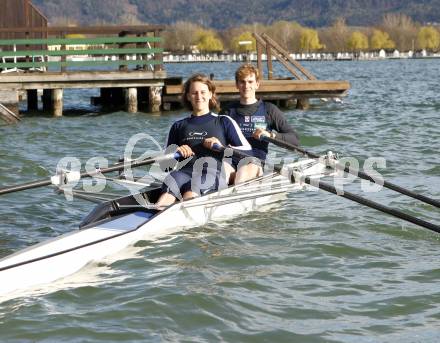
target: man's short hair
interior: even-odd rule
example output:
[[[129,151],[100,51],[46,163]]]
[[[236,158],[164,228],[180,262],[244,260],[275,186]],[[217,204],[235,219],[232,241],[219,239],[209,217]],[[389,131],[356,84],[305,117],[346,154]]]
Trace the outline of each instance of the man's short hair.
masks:
[[[260,80],[260,75],[259,71],[254,65],[250,64],[243,64],[236,70],[235,75],[235,79],[236,83],[248,76],[249,76],[253,74],[255,75],[256,82]]]

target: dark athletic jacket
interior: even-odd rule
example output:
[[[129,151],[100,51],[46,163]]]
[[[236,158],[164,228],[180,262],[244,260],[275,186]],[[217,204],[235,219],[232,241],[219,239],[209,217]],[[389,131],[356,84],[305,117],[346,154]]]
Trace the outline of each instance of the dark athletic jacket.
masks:
[[[191,147],[195,154],[195,158],[193,158],[189,165],[193,164],[196,158],[208,156],[211,156],[220,161],[223,157],[223,153],[214,153],[202,145],[204,139],[212,137],[217,137],[224,147],[230,146],[248,153],[252,149],[236,122],[227,116],[215,114],[211,112],[201,116],[190,116],[177,121],[171,127],[167,139],[166,147],[174,144],[179,146],[185,144]]]
[[[228,108],[219,113],[229,116],[236,121],[244,135],[252,146],[252,151],[253,155],[261,159],[265,159],[268,152],[268,142],[257,140],[252,137],[252,134],[258,127],[269,131],[273,130],[277,132],[276,138],[295,145],[299,145],[299,141],[298,136],[294,129],[289,125],[283,113],[273,104],[259,100],[255,103],[250,105],[244,105],[239,102],[234,103]]]

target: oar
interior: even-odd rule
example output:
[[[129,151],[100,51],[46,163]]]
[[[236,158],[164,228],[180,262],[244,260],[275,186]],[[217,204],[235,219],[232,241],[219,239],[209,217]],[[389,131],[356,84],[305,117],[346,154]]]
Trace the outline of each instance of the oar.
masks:
[[[369,175],[357,169],[339,164],[336,160],[331,167],[348,173],[359,177],[400,193],[434,206],[440,209],[440,201],[414,192],[392,183],[384,180],[376,180]],[[320,156],[313,153],[305,150],[295,145],[293,145],[275,138],[271,138],[264,135],[261,139],[292,151],[296,151],[308,157],[319,159]]]
[[[440,233],[440,226],[431,223],[410,215],[401,211],[391,208],[349,192],[341,190],[327,183],[314,179],[313,180],[308,176],[301,175],[299,180],[295,179],[295,175],[293,173],[291,177],[291,182],[303,182],[310,185],[361,204],[388,214],[428,229],[438,233]],[[265,163],[262,160],[244,153],[238,150],[232,149],[233,156],[234,156],[240,159],[248,157],[251,157],[260,162]],[[218,144],[214,144],[213,149],[219,151],[223,151],[226,149]],[[281,175],[282,168],[278,166],[274,165],[274,170]]]
[[[171,159],[178,159],[181,155],[177,153],[172,153],[170,154],[162,155],[155,157],[142,160],[134,160],[129,162],[125,162],[117,163],[110,167],[99,170],[95,172],[84,172],[79,174],[79,179],[84,178],[91,177],[95,175],[102,174],[123,170],[128,167],[133,168],[153,164],[154,162]],[[13,185],[2,188],[0,188],[0,195],[25,190],[41,187],[48,186],[53,184],[52,179],[48,178],[49,179],[42,179],[20,184]]]

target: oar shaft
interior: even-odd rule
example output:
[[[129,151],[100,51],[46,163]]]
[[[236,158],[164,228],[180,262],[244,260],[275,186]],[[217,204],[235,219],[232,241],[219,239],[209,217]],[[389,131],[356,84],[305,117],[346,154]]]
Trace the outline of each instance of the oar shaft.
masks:
[[[308,176],[302,176],[300,180],[291,180],[292,182],[303,181],[310,185],[334,194],[348,199],[371,208],[375,209],[393,216],[428,229],[438,233],[440,233],[440,226],[431,223],[415,217],[403,212],[386,206],[352,193],[340,190],[329,184],[316,179],[312,179]],[[239,158],[249,157],[250,156],[234,149],[233,151],[233,155]],[[281,173],[281,168],[277,166],[274,166],[274,170],[279,173]],[[214,148],[221,151],[225,148],[216,146]]]
[[[430,198],[421,194],[416,193],[412,191],[387,181],[383,180],[382,183],[383,187],[390,189],[402,194],[413,198],[429,204],[434,206],[440,208],[440,201],[436,200],[437,199]],[[381,183],[376,180],[375,180],[369,175],[361,171],[358,171],[358,176],[363,179],[368,180],[374,183]],[[343,170],[349,169],[348,167]],[[357,174],[353,173],[351,173],[355,175]]]
[[[384,187],[402,194],[413,198],[429,204],[434,206],[440,208],[440,201],[414,192],[392,183],[383,179],[377,180],[368,174],[357,169],[342,165],[336,161],[333,167],[338,170],[343,171],[358,177],[365,180],[378,184]]]
[[[379,184],[384,187],[413,198],[434,206],[440,208],[440,201],[414,192],[392,183],[385,180],[380,181],[376,180],[366,173],[356,169],[354,169],[336,162],[333,166],[335,169],[343,171],[374,183]],[[264,136],[262,139],[269,142],[284,148],[298,152],[312,158],[319,158],[319,156],[311,152],[305,150],[299,147],[280,140]]]
[[[102,169],[100,169],[95,172],[87,173],[89,172],[84,172],[80,174],[81,178],[94,176],[100,173],[102,174],[109,173],[111,172],[124,170],[125,168],[130,167],[134,168],[137,167],[154,163],[154,162],[159,159],[154,158],[150,158],[150,159],[140,161],[124,162],[118,163],[110,167]]]
[[[152,164],[157,161],[165,160],[174,158],[176,159],[180,158],[180,153],[175,153],[173,154],[161,155],[161,156],[144,160],[136,160],[128,162],[124,162],[118,163],[110,167],[98,170],[94,172],[84,172],[80,174],[80,178],[92,177],[101,173],[102,174],[123,170],[128,167],[134,168],[146,165]],[[0,195],[25,190],[41,187],[48,186],[52,184],[51,178],[47,179],[43,179],[21,184],[14,185],[2,188],[0,188]]]
[[[13,185],[8,187],[1,188],[0,191],[0,195],[19,191],[24,190],[36,188],[50,185],[52,181],[45,179],[41,179],[43,180],[39,180],[22,184]]]
[[[309,177],[305,177],[304,182],[318,188],[353,201],[396,217],[412,223],[426,228],[435,232],[440,233],[440,226],[431,223],[407,214],[403,212],[386,206],[362,197],[352,193],[336,189],[336,187],[324,182],[317,180],[312,181]]]
[[[281,140],[268,137],[269,136],[262,136],[261,139],[263,140],[285,148],[289,150],[293,150],[298,152],[311,158],[319,158],[320,156],[318,155],[303,149],[297,146]]]

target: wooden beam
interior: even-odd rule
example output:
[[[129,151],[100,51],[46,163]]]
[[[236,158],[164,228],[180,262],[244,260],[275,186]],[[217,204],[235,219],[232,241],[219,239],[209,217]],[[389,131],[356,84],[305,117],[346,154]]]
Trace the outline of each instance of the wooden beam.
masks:
[[[0,90],[3,84],[18,82],[60,82],[89,81],[104,80],[109,81],[132,80],[143,80],[166,79],[166,71],[155,72],[147,71],[129,71],[125,72],[113,71],[78,71],[74,72],[63,73],[57,72],[35,73],[18,73],[0,74]]]
[[[262,44],[258,41],[256,41],[257,55],[257,66],[260,76],[261,79],[265,78],[264,77],[263,73],[263,69],[262,56],[263,48]]]
[[[118,71],[87,72],[51,73],[47,72],[48,73],[0,74],[0,90],[17,90],[59,88],[101,88],[118,87],[122,88],[137,87],[163,86],[166,75],[165,71],[154,72],[141,70],[139,71],[117,72]]]
[[[287,63],[283,56],[278,53],[277,51],[273,51],[273,53],[280,63],[284,65],[286,69],[292,73],[292,75],[294,75],[296,79],[301,80],[303,80],[303,76],[302,78],[293,67]]]
[[[5,122],[10,123],[15,123],[21,120],[21,118],[12,111],[6,106],[0,103],[0,118],[4,120]]]
[[[283,49],[280,45],[266,34],[260,35],[256,33],[253,33],[254,38],[256,39],[257,45],[262,45],[260,46],[265,47],[268,55],[267,58],[268,67],[273,63],[269,62],[269,55],[273,53],[282,64],[299,80],[303,79],[293,67],[297,68],[307,79],[312,80],[316,80],[316,77],[312,74],[306,69],[298,62],[290,57],[290,55],[287,50]],[[270,80],[272,75],[270,72],[269,77]],[[293,65],[289,65],[288,61]]]
[[[272,55],[272,50],[270,44],[266,44],[267,65],[268,73],[268,78],[269,80],[273,79],[273,72]]]
[[[61,33],[65,33],[100,34],[117,34],[123,31],[138,32],[148,32],[161,31],[165,30],[165,25],[121,25],[119,26],[85,26],[81,27],[59,26],[37,27],[16,27],[0,28],[0,33],[6,32],[9,33],[14,33],[27,32],[31,33],[38,32],[42,32],[47,33],[51,35],[55,35]]]
[[[290,57],[290,55],[288,51],[283,48],[275,41],[265,33],[263,33],[262,36],[264,39],[272,45],[274,49],[279,51],[282,56],[283,56],[299,70],[310,80],[316,80],[316,77],[312,74],[306,69],[298,62]]]
[[[22,83],[14,84],[10,84],[11,89],[23,90],[34,89],[53,89],[57,88],[70,89],[77,89],[100,88],[121,88],[140,87],[144,87],[155,86],[159,87],[164,85],[164,83],[160,81],[150,81],[146,80],[144,81],[108,81],[86,82],[65,83],[61,82],[53,82],[39,83],[37,82],[24,84]]]
[[[350,87],[350,83],[347,81],[329,80],[325,81],[315,80],[262,80],[257,93],[272,92],[276,92],[281,93],[295,91],[308,91],[306,92],[315,91],[347,91]],[[238,92],[235,85],[235,81],[231,80],[215,80],[214,83],[216,87],[216,94],[227,93],[234,93]],[[182,94],[182,85],[165,85],[165,94],[169,95],[174,94]]]

